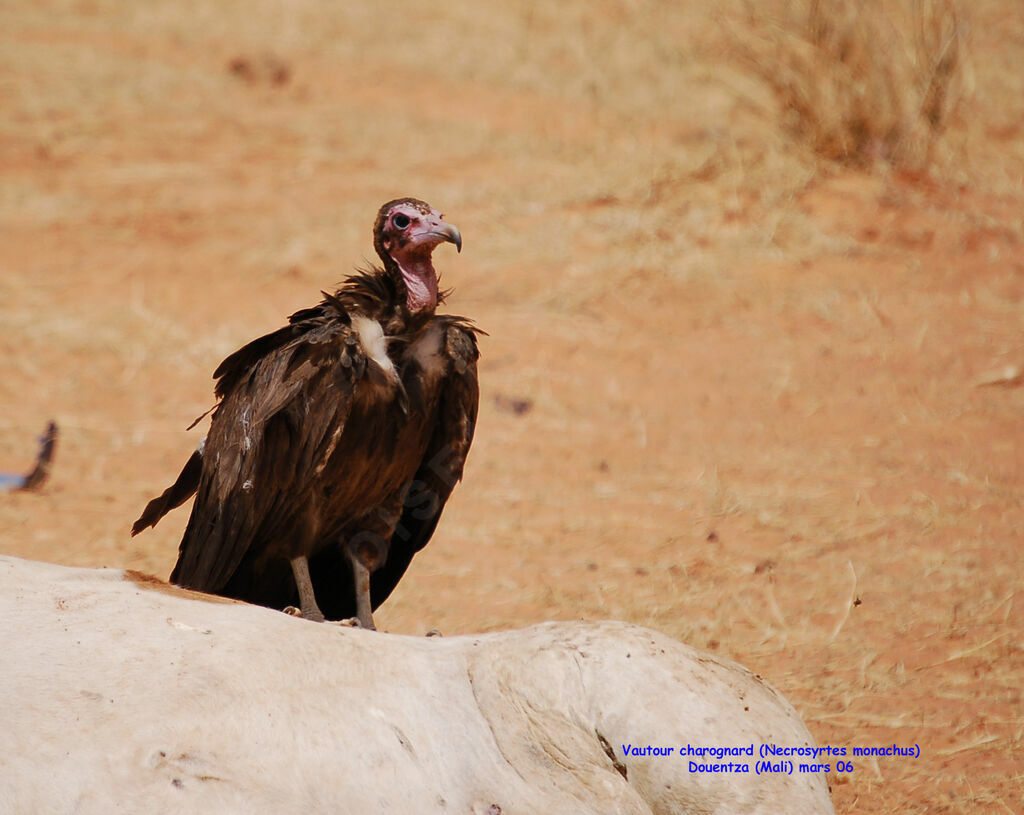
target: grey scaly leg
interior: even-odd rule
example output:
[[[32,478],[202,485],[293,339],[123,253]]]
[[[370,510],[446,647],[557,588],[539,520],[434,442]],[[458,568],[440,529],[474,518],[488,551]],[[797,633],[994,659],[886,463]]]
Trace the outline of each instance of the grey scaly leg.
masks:
[[[299,593],[302,617],[317,622],[324,622],[325,618],[317,604],[309,572],[308,563],[306,556],[299,556],[290,561]]]
[[[372,617],[372,609],[370,595],[370,570],[359,558],[357,554],[347,547],[346,552],[352,566],[354,578],[354,586],[356,595],[357,611],[357,618],[361,627],[371,630],[376,630]]]

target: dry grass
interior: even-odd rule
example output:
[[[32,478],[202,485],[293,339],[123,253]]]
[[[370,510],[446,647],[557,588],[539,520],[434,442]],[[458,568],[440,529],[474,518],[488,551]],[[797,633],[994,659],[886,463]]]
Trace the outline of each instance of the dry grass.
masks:
[[[825,159],[856,167],[869,167],[880,162],[897,168],[919,171],[932,169],[937,147],[966,93],[966,29],[956,0],[877,0],[855,4],[840,0],[803,0],[785,4],[782,13],[770,14],[762,3],[748,5],[748,23],[737,38],[741,52],[775,94],[791,133]]]

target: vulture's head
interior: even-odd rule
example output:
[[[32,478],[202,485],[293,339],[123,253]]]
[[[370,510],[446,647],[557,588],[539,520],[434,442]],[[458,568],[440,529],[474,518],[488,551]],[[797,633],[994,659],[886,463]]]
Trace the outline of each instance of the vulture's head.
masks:
[[[438,279],[432,264],[432,252],[441,242],[452,242],[460,252],[462,241],[458,228],[444,221],[442,213],[422,201],[410,197],[387,202],[379,210],[374,227],[374,246],[387,271],[393,275],[405,294],[409,311],[417,312],[435,308],[437,304]]]

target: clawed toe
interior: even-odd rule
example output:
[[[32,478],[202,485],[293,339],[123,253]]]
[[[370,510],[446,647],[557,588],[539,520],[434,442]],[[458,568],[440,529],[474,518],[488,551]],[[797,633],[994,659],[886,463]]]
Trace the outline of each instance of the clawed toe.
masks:
[[[301,609],[294,606],[287,606],[282,610],[286,614],[305,619],[313,622],[322,623],[326,620],[316,607],[305,614]]]

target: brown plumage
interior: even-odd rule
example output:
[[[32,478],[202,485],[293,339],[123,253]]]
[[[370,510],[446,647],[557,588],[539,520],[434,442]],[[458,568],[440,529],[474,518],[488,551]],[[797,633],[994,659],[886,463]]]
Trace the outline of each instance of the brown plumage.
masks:
[[[373,627],[371,611],[386,599],[416,554],[430,539],[448,496],[461,475],[472,439],[478,402],[476,330],[465,318],[434,314],[442,298],[431,259],[432,249],[446,240],[461,250],[460,232],[423,201],[400,198],[381,207],[374,226],[374,244],[384,266],[352,276],[318,305],[293,314],[287,326],[251,342],[226,358],[215,371],[217,403],[208,435],[170,488],[149,503],[131,531],[134,536],[195,494],[196,498],[170,580],[178,585],[278,608],[300,605],[303,615],[314,619],[358,617],[362,626]]]

